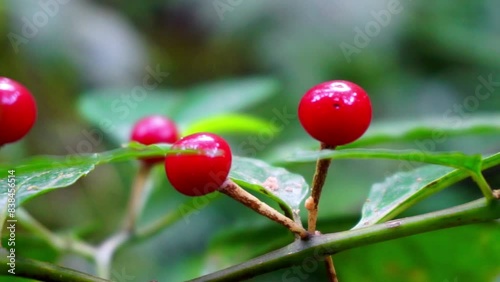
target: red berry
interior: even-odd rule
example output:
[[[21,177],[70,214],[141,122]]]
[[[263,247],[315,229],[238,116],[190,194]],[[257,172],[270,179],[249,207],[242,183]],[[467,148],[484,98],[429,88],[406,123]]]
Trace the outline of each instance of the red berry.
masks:
[[[368,128],[370,124],[372,116],[372,111],[371,104],[368,94],[359,86],[349,81],[335,80],[321,83],[309,89],[301,99],[298,110],[298,116],[300,121],[306,132],[319,141],[330,146],[337,146],[350,143],[361,137]]]
[[[185,149],[200,150],[200,153],[188,154],[184,153],[168,154],[165,160],[165,169],[167,177],[174,188],[181,193],[190,196],[199,196],[207,194],[217,190],[227,178],[231,167],[232,156],[230,147],[226,141],[217,135],[210,133],[196,133],[185,137],[173,144],[172,149]]]
[[[0,77],[0,146],[17,141],[22,138],[27,134],[34,124],[37,116],[37,111],[36,102],[29,90],[19,83],[11,79],[3,77]]]
[[[159,143],[172,143],[176,142],[179,138],[179,134],[175,124],[172,120],[160,115],[153,115],[140,119],[134,126],[131,135],[130,139],[137,142],[145,145],[149,145]],[[161,162],[165,159],[161,157],[151,157],[140,159],[144,162],[148,164],[153,164]]]

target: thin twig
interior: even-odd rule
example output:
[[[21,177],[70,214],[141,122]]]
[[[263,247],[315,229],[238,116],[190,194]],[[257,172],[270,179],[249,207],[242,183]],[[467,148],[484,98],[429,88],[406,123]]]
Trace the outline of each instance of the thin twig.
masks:
[[[474,172],[470,174],[472,178],[476,183],[480,189],[484,196],[487,201],[491,201],[495,200],[495,197],[492,190],[481,172],[477,173]]]
[[[316,225],[317,221],[319,200],[320,200],[322,189],[325,183],[328,172],[328,169],[331,163],[331,159],[318,159],[316,164],[316,168],[315,173],[313,177],[311,196],[307,199],[306,204],[306,209],[309,211],[308,216],[308,231],[312,233],[316,233]],[[325,262],[327,269],[329,281],[338,282],[337,276],[333,262],[331,256],[325,256]],[[320,150],[329,149],[335,149],[335,146],[331,146],[321,142]]]
[[[240,187],[235,183],[228,178],[219,189],[220,192],[225,194],[229,196],[262,215],[265,216],[274,221],[277,222],[286,227],[292,232],[299,235],[302,240],[308,239],[310,234],[302,227],[291,219],[283,215],[248,192]]]
[[[97,269],[96,270],[98,276],[105,279],[110,279],[111,275],[112,261],[115,254],[118,249],[130,239],[130,233],[126,231],[121,231],[110,237],[99,246],[95,255],[96,265]]]
[[[152,168],[152,165],[144,163],[141,164],[135,178],[132,186],[131,193],[128,206],[126,222],[125,223],[125,230],[132,233],[135,231],[135,226],[137,221],[140,216],[142,210],[143,198],[142,196],[146,186],[148,177]]]
[[[316,232],[316,226],[318,211],[318,206],[321,194],[327,175],[329,167],[331,163],[331,159],[319,159],[316,164],[316,168],[315,173],[313,179],[311,195],[306,202],[306,207],[309,211],[308,222],[308,231],[312,233]],[[330,146],[324,143],[321,143],[320,150],[327,149],[335,149],[335,146]]]
[[[338,280],[335,268],[333,262],[333,260],[331,256],[326,256],[325,259],[325,265],[327,270],[328,276],[330,282],[338,282]]]

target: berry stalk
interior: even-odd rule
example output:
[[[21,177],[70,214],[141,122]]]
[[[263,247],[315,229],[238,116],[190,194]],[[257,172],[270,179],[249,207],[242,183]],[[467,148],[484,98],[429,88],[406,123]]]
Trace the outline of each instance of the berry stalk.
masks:
[[[331,159],[319,159],[316,164],[316,169],[313,178],[311,195],[306,201],[306,208],[309,212],[308,219],[308,231],[313,234],[316,230],[316,226],[318,211],[318,206],[322,190],[327,177],[328,169],[331,163]],[[331,146],[326,144],[322,142],[319,150],[330,149],[335,149],[335,146]]]
[[[141,162],[139,169],[133,183],[130,197],[128,205],[126,222],[124,227],[127,232],[133,233],[135,229],[137,221],[140,215],[142,208],[142,196],[145,189],[148,177],[152,168],[151,164],[145,162]]]
[[[306,207],[309,211],[308,218],[308,231],[312,233],[316,233],[316,227],[318,211],[318,206],[322,190],[328,173],[328,169],[331,163],[331,159],[319,159],[316,164],[316,169],[313,178],[312,188],[311,195],[306,201]],[[325,258],[325,264],[328,274],[328,278],[330,282],[338,282],[338,280],[332,257],[327,255]],[[321,142],[320,150],[329,149],[335,149],[336,146],[331,146]]]
[[[302,227],[298,224],[289,218],[280,213],[268,205],[264,203],[229,179],[227,179],[219,189],[218,191],[225,194],[229,196],[260,214],[267,217],[272,220],[284,226],[304,240],[308,239],[310,234]]]
[[[325,259],[325,264],[327,269],[329,281],[332,282],[337,282],[339,281],[337,277],[336,271],[334,266],[332,257],[330,256],[326,256]]]

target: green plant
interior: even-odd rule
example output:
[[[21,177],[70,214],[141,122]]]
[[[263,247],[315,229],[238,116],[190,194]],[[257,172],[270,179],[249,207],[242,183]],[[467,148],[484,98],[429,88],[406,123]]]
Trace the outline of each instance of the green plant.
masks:
[[[17,141],[24,137],[30,130],[34,124],[36,119],[37,113],[36,103],[31,93],[21,84],[9,78],[4,77],[0,77],[0,147],[5,144]]]
[[[498,113],[470,117],[459,126],[450,126],[436,118],[415,122],[374,122],[365,135],[355,142],[332,149],[314,150],[314,144],[307,139],[289,143],[294,147],[277,153],[267,152],[267,161],[234,155],[230,172],[218,191],[197,197],[185,197],[169,191],[164,171],[151,168],[145,173],[142,165],[136,166],[136,159],[154,157],[178,158],[199,157],[197,148],[178,148],[169,144],[146,145],[133,142],[107,152],[74,155],[70,157],[41,156],[0,166],[0,187],[14,186],[13,190],[0,194],[2,245],[0,252],[1,275],[11,275],[10,256],[14,254],[15,273],[19,276],[52,281],[99,281],[115,279],[117,261],[124,255],[126,267],[138,264],[141,269],[148,263],[147,258],[137,260],[138,244],[170,236],[167,241],[153,246],[160,253],[169,253],[158,261],[161,269],[166,269],[168,280],[221,281],[239,280],[281,269],[286,271],[278,274],[283,281],[302,281],[316,273],[324,278],[324,271],[316,265],[327,258],[326,266],[332,266],[327,257],[334,255],[340,280],[349,274],[343,266],[343,255],[362,246],[441,229],[496,220],[500,217],[499,190],[492,190],[482,173],[500,165],[500,153],[485,155],[456,152],[439,152],[370,148],[390,141],[394,143],[431,138],[437,130],[449,136],[481,135],[497,133],[500,126]],[[274,80],[256,78],[239,81],[230,81],[193,89],[177,95],[151,95],[126,118],[117,117],[107,109],[114,97],[88,94],[80,102],[81,113],[94,124],[101,124],[104,119],[118,130],[106,130],[108,142],[114,146],[129,141],[127,137],[135,121],[148,114],[164,114],[176,121],[183,136],[206,130],[226,137],[233,149],[238,148],[237,137],[261,133],[263,128],[277,128],[276,123],[236,112],[262,101],[278,91]],[[131,190],[124,223],[111,233],[103,232],[97,238],[89,235],[101,231],[96,227],[87,232],[84,223],[76,223],[73,230],[56,231],[48,229],[22,207],[31,199],[40,198],[48,192],[67,187],[104,165],[121,163],[138,172]],[[302,174],[292,172],[295,164],[313,164],[321,160],[340,162],[344,159],[360,159],[391,160],[404,164],[404,168],[388,174],[384,181],[373,185],[358,222],[354,227],[338,218],[331,220],[318,215],[320,228],[309,222],[308,230],[304,229],[300,212],[308,195],[316,192],[319,205],[318,180],[314,180],[311,190]],[[402,213],[429,197],[467,178],[472,179],[483,194],[481,198],[428,213],[401,217]],[[182,249],[182,254],[166,252],[164,248],[181,244],[194,234],[211,241],[201,247],[207,257],[189,259],[189,248]],[[60,254],[77,254],[92,264],[91,275],[57,266]],[[276,228],[253,214],[236,214],[241,209],[219,196],[222,192],[281,225]],[[481,242],[491,242],[489,252],[481,252],[480,257],[495,256],[498,250],[496,242],[497,226],[491,226],[490,236],[481,237]],[[329,203],[320,205],[325,212],[330,206],[343,204],[341,187],[347,183],[338,184],[335,191],[338,196],[328,199]],[[235,215],[238,221],[231,226],[217,221],[223,212]],[[493,276],[497,265],[486,260],[480,264],[487,270],[481,278]],[[220,232],[212,237],[206,232],[197,232],[202,224]],[[24,227],[11,241],[11,224]],[[211,219],[196,220],[196,216],[203,214]],[[31,239],[18,244],[23,235]],[[184,222],[188,229],[176,230]],[[235,93],[240,93],[239,99],[230,99]],[[218,101],[212,108],[207,101]],[[466,234],[475,236],[477,229]],[[346,185],[345,190],[357,188]],[[131,254],[122,254],[131,248]],[[208,264],[199,263],[205,258]],[[106,187],[99,187],[102,194]],[[417,167],[416,162],[426,164]]]

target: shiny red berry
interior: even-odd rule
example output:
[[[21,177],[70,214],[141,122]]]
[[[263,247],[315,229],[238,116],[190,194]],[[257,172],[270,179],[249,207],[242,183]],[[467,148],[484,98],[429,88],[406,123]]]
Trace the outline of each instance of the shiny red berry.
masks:
[[[298,116],[301,123],[308,134],[319,141],[333,147],[350,143],[361,137],[368,128],[370,124],[372,116],[372,111],[370,99],[366,92],[362,88],[356,84],[348,81],[339,80],[335,80],[321,83],[309,89],[301,99],[298,110]]]
[[[172,143],[176,142],[179,138],[179,134],[175,123],[171,120],[163,116],[159,115],[153,115],[140,119],[134,126],[131,135],[130,139],[137,142],[145,145],[149,145],[159,143]],[[140,159],[144,162],[148,164],[153,164],[163,162],[165,158],[159,157],[152,157],[150,158],[146,158]]]
[[[167,177],[174,188],[181,193],[190,196],[201,196],[213,192],[219,188],[227,178],[231,167],[232,156],[230,147],[226,141],[217,135],[210,133],[196,133],[185,137],[173,144],[172,149],[187,149],[198,150],[201,152],[189,154],[185,153],[168,154],[165,160],[165,169]]]
[[[11,79],[3,77],[0,77],[0,146],[17,141],[26,135],[34,125],[37,115],[36,101],[28,89],[21,84]]]

